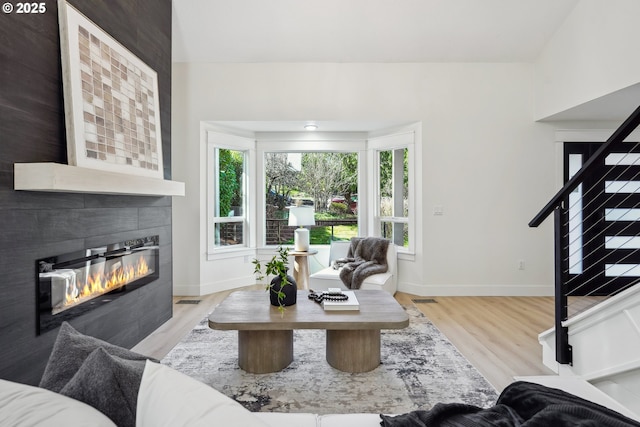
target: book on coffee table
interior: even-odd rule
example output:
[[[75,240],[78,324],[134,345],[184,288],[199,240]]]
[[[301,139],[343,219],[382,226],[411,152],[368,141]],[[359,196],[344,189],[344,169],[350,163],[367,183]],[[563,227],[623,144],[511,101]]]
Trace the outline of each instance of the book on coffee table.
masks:
[[[325,311],[331,311],[352,310],[359,311],[359,304],[354,291],[342,291],[342,293],[348,296],[347,300],[338,301],[328,300],[323,300],[322,305]]]

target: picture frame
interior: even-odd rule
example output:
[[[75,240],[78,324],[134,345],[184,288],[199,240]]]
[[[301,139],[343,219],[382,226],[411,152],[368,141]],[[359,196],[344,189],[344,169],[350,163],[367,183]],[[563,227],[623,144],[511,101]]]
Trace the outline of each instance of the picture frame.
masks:
[[[160,118],[158,80],[157,73],[120,43],[64,0],[58,0],[66,132],[67,136],[67,152],[69,165],[160,179],[164,178]]]

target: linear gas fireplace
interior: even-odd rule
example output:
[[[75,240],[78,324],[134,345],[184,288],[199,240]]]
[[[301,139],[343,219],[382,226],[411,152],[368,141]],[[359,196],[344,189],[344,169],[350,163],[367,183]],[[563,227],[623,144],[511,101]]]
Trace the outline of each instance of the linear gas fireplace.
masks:
[[[38,308],[37,335],[58,327],[61,323],[82,315],[100,306],[114,301],[128,293],[159,278],[159,251],[158,236],[150,236],[144,238],[131,240],[40,259],[36,261],[37,277],[37,302]]]

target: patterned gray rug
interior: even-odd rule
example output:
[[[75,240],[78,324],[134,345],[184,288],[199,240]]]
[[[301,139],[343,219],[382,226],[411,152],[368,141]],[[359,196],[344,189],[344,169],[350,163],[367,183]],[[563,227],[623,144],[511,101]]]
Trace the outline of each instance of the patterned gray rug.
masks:
[[[458,351],[438,329],[415,307],[406,308],[410,316],[410,327],[400,330],[382,330],[381,365],[371,372],[353,374],[341,372],[329,366],[325,359],[325,332],[318,330],[294,330],[294,362],[282,371],[268,374],[248,374],[237,366],[237,331],[211,331],[205,318],[163,359],[162,363],[205,383],[239,402],[251,411],[331,413],[403,413],[418,409],[428,409],[437,403],[457,402],[486,407],[493,405],[497,398],[497,392],[486,380]]]

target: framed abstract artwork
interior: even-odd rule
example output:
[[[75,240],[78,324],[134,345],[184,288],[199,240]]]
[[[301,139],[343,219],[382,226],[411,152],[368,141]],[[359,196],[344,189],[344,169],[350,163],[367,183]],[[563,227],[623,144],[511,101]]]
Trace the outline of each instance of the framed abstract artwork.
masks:
[[[108,34],[64,0],[59,0],[58,5],[59,14],[68,161],[70,165],[163,179],[163,168],[159,100],[157,73]]]

